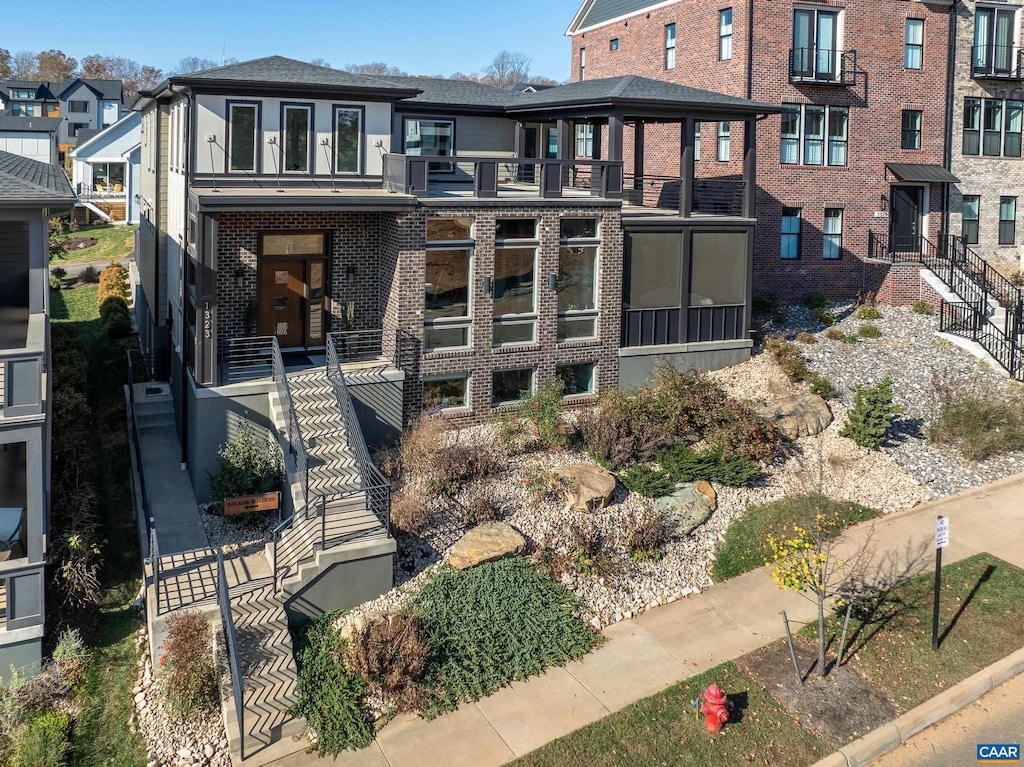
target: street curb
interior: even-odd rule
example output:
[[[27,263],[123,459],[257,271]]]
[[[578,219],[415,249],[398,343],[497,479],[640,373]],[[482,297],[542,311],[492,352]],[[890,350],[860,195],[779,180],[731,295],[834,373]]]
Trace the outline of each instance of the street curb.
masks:
[[[812,767],[859,767],[895,749],[923,730],[968,706],[986,694],[1024,671],[1024,647],[1008,656],[994,663],[894,720],[882,726],[815,763]]]

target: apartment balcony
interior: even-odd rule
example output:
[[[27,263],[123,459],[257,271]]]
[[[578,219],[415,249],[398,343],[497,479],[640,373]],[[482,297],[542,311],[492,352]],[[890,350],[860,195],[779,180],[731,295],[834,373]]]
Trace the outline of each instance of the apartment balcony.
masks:
[[[47,317],[41,313],[30,314],[26,308],[4,307],[0,309],[0,420],[38,416],[43,413],[44,384],[43,377],[45,366],[47,326]]]
[[[985,80],[1024,81],[1024,50],[1017,46],[988,45],[990,46],[972,46],[971,53],[971,75],[973,79]]]
[[[857,69],[857,51],[852,49],[847,51],[817,48],[791,48],[789,55],[789,82],[796,84],[806,84],[838,86],[854,86]]]

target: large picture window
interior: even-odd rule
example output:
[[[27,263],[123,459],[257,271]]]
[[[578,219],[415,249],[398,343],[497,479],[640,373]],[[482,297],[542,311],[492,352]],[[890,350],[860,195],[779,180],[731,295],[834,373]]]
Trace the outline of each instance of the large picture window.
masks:
[[[1016,20],[1017,8],[997,8],[978,6],[975,11],[974,43],[972,55],[972,69],[977,73],[1008,76],[1016,65],[1014,40],[1017,24]]]
[[[794,8],[791,70],[793,74],[802,77],[828,81],[836,79],[838,70],[839,25],[839,11],[830,9],[804,8]]]
[[[359,174],[362,170],[362,110],[358,108],[338,107],[335,111],[335,173]]]
[[[407,119],[405,123],[405,136],[404,145],[406,155],[425,156],[451,156],[454,152],[454,122],[447,120],[433,120]]]
[[[1022,109],[1024,109],[1024,102],[1017,100],[985,99],[974,97],[967,97],[964,101],[964,121],[962,141],[962,152],[966,155],[1021,157],[1021,149]]]
[[[848,132],[848,108],[844,107],[794,104],[784,104],[781,122],[780,163],[787,164],[845,166],[847,162]]]
[[[283,124],[284,128],[282,141],[284,160],[283,168],[285,172],[309,172],[311,112],[312,108],[306,104],[301,106],[283,106]]]
[[[258,123],[258,109],[256,104],[229,104],[229,137],[228,141],[229,165],[229,171],[256,171],[256,155]]]

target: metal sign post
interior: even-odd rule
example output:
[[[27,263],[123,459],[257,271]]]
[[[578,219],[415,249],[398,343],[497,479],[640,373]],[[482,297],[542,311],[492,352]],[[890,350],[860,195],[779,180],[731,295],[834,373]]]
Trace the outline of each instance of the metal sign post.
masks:
[[[932,633],[932,651],[938,650],[939,643],[938,636],[941,579],[942,549],[949,545],[949,520],[941,515],[936,519],[935,538],[936,559],[935,568],[935,578],[933,612]]]

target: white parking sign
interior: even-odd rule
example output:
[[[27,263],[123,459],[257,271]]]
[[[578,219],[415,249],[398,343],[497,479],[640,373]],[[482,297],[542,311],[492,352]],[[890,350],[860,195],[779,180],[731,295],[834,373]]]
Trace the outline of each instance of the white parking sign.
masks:
[[[935,540],[935,548],[939,549],[947,547],[949,543],[949,522],[948,518],[939,516],[936,521]]]

